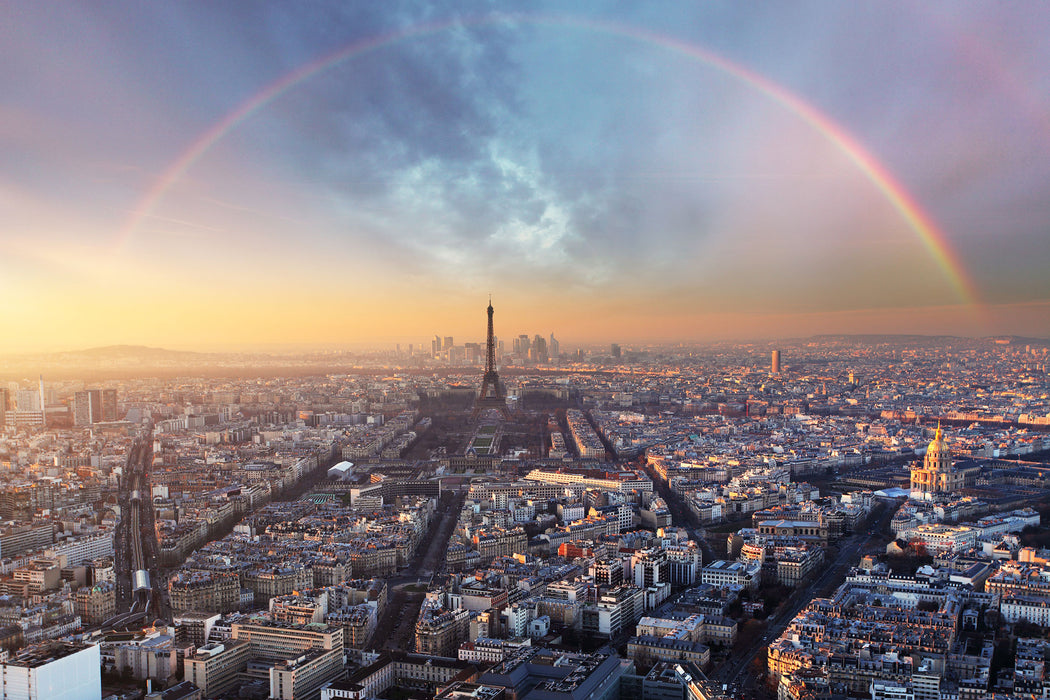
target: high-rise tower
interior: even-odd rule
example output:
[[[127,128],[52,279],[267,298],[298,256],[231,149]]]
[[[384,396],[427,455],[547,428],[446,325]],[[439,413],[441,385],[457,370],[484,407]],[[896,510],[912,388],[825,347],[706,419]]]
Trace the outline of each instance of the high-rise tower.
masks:
[[[504,417],[509,417],[503,388],[496,370],[495,353],[495,343],[493,317],[494,311],[490,300],[487,310],[488,319],[487,330],[487,344],[486,367],[480,391],[476,400],[472,417],[477,418],[483,410],[491,408],[499,410]]]

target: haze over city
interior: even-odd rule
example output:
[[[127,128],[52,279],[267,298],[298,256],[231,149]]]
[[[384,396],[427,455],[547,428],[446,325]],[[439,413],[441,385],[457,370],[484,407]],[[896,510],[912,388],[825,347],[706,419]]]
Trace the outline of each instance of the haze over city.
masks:
[[[1050,9],[1044,3],[507,3],[255,3],[157,4],[111,2],[79,4],[3,3],[0,27],[0,150],[1,353],[126,343],[192,349],[409,341],[445,334],[480,340],[489,293],[498,307],[498,332],[551,331],[568,343],[696,341],[844,333],[1014,334],[1045,337],[1050,326],[1050,70]]]

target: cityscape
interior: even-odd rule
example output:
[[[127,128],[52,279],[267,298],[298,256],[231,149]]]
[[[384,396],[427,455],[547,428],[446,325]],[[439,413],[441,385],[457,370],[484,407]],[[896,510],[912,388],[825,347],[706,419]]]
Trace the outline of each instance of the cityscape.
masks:
[[[236,355],[199,377],[185,369],[186,354],[117,346],[87,353],[100,366],[167,361],[169,377],[144,365],[124,379],[10,381],[1,391],[0,573],[3,657],[9,698],[28,685],[76,697],[246,698],[561,697],[790,698],[1031,697],[1044,691],[1043,655],[1050,652],[1050,534],[1042,519],[1050,510],[1050,340],[829,336],[776,345],[723,343],[704,348],[636,348],[628,344],[561,351],[557,337],[521,333],[508,344],[496,335],[501,319],[491,300],[477,324],[487,324],[485,343],[456,345],[452,337],[352,358],[320,354],[293,373]]]
[[[58,6],[0,0],[0,87],[0,290],[0,700],[1031,700],[1050,697],[1050,26],[1050,6],[1037,3],[602,3],[436,1],[170,4],[72,2]]]

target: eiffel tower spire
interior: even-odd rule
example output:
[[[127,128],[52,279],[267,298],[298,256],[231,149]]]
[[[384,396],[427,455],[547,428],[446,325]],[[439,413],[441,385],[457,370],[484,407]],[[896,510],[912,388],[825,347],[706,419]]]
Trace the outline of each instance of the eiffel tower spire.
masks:
[[[487,312],[488,319],[487,328],[487,343],[486,368],[479,393],[474,408],[473,417],[477,418],[483,410],[491,408],[499,410],[505,418],[509,417],[504,391],[496,369],[495,356],[495,342],[493,318],[494,311],[490,297]]]

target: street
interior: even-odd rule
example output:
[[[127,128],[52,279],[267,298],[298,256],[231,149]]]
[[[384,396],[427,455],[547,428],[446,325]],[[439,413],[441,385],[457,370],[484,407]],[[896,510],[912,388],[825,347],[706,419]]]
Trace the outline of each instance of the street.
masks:
[[[875,514],[880,507],[884,510],[876,523],[864,531],[840,540],[838,555],[826,567],[821,574],[804,587],[797,590],[777,613],[769,618],[769,626],[763,634],[745,649],[735,650],[724,664],[709,675],[710,679],[726,683],[738,684],[742,688],[752,688],[760,679],[753,674],[744,679],[740,678],[754,658],[782,633],[798,613],[815,597],[841,583],[850,569],[857,564],[867,549],[872,539],[878,537],[892,516],[894,510],[878,504]]]

